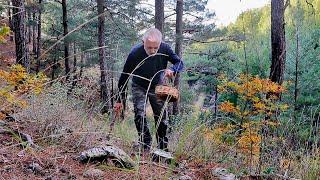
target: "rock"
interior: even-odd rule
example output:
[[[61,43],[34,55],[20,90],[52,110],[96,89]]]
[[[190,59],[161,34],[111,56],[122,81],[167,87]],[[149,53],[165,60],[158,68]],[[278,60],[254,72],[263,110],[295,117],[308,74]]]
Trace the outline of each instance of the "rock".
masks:
[[[171,153],[160,149],[157,149],[151,152],[152,160],[156,162],[164,162],[170,164],[174,158],[172,154]]]
[[[43,175],[44,173],[43,169],[38,163],[34,163],[34,162],[30,164],[29,164],[27,168],[36,174],[42,174]]]
[[[220,180],[236,180],[236,176],[234,174],[230,173],[227,173],[229,172],[225,169],[223,168],[214,168],[216,169],[212,169],[212,171],[211,171],[213,176],[217,177]]]
[[[17,120],[12,116],[8,114],[6,114],[5,120],[11,122],[13,122]]]
[[[81,162],[96,161],[94,160],[102,161],[108,159],[110,159],[116,166],[123,167],[130,169],[135,168],[136,166],[135,162],[121,149],[117,147],[109,145],[108,146],[96,147],[85,151],[81,153],[79,159]]]
[[[192,180],[192,178],[190,176],[186,175],[182,176],[181,176],[177,179],[180,180]]]
[[[169,180],[192,180],[192,178],[190,176],[186,175],[181,175],[183,176],[173,177],[169,178]]]
[[[12,170],[13,169],[11,165],[6,165],[2,167],[3,170],[7,172],[11,172]]]
[[[104,172],[102,170],[98,169],[91,168],[87,170],[83,173],[83,175],[84,177],[89,178],[95,179],[103,177]]]
[[[0,126],[6,126],[7,124],[5,121],[1,120],[0,121]]]

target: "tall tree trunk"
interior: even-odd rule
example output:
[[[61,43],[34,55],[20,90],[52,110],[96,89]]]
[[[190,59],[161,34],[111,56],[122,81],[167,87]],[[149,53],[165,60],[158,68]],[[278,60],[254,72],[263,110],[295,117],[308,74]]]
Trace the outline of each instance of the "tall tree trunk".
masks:
[[[13,30],[12,14],[12,12],[11,8],[9,8],[7,10],[8,15],[9,25],[10,29]],[[7,3],[9,7],[12,5],[11,4],[10,0],[7,0]],[[10,35],[10,41],[13,41],[13,36]]]
[[[30,63],[28,57],[28,50],[26,44],[26,36],[25,32],[26,28],[24,24],[25,22],[25,11],[24,0],[12,0],[12,5],[19,8],[13,8],[13,14],[15,14],[15,16],[13,16],[13,30],[15,34],[15,38],[16,54],[16,63],[21,64],[29,73],[30,67]]]
[[[160,31],[163,35],[163,40],[164,38],[164,0],[155,0],[155,28],[159,29]]]
[[[27,38],[28,36],[27,44],[30,44],[31,40],[31,34],[32,36],[31,29],[31,23],[32,25],[31,18],[31,12],[30,8],[26,10],[27,12],[27,17],[28,21],[27,25],[28,23],[27,28]]]
[[[295,64],[295,79],[294,88],[295,86],[294,91],[294,111],[297,111],[298,109],[297,102],[299,89],[298,88],[298,78],[299,72],[298,74],[299,66],[299,61],[300,57],[299,52],[300,46],[299,41],[300,43],[299,38],[299,27],[297,23],[296,25],[296,54],[295,61],[296,59]]]
[[[36,23],[35,25],[36,19],[36,13],[34,12],[32,13],[33,17],[32,32],[32,40],[33,54],[36,55]]]
[[[38,16],[37,33],[38,33],[37,36],[37,40],[36,47],[37,45],[36,53],[36,57],[37,61],[36,70],[37,74],[40,70],[41,64],[40,60],[41,50],[41,22],[42,6],[42,0],[39,0],[38,9],[39,12]]]
[[[64,40],[64,53],[65,65],[65,69],[66,79],[68,82],[69,78],[70,69],[69,60],[69,43],[66,37]],[[64,35],[65,37],[68,33],[68,28],[67,11],[67,7],[66,0],[62,0],[63,19],[63,23]]]
[[[54,48],[54,52],[55,52],[53,56],[53,63],[52,67],[51,76],[52,82],[55,82],[53,81],[55,78],[55,73],[58,68],[58,62],[57,58],[58,60],[58,55],[57,55],[59,50],[57,49],[59,49],[58,46],[55,46]],[[59,39],[58,35],[57,34],[56,40],[58,41]]]
[[[72,75],[73,73],[72,87],[70,89],[70,94],[76,85],[78,80],[77,73],[77,50],[76,43],[73,43],[73,55],[74,59],[73,64],[73,71]]]
[[[100,15],[98,18],[98,46],[100,47],[99,51],[99,55],[100,73],[101,71],[100,77],[101,95],[102,103],[103,101],[102,113],[104,113],[108,112],[108,108],[109,108],[107,104],[108,100],[107,78],[106,65],[106,54],[104,46],[105,46],[105,14],[104,16],[105,7],[104,0],[97,0],[98,15],[99,14]]]
[[[282,84],[284,76],[285,63],[286,53],[285,29],[284,14],[285,7],[284,6],[284,0],[272,0],[271,3],[271,34],[272,56],[272,62],[271,66],[270,77],[271,81],[281,84]]]
[[[175,51],[177,55],[181,58],[182,58],[182,48],[183,36],[182,32],[183,26],[183,19],[182,21],[183,15],[183,0],[177,0],[176,9],[176,38]],[[172,112],[173,115],[177,115],[179,112],[179,103],[178,101],[173,103],[173,107]],[[179,90],[180,79],[180,75],[181,74],[177,73],[174,82],[174,86],[178,88]]]
[[[86,56],[83,52],[80,57],[80,67],[79,78],[82,78],[84,65],[84,60]]]

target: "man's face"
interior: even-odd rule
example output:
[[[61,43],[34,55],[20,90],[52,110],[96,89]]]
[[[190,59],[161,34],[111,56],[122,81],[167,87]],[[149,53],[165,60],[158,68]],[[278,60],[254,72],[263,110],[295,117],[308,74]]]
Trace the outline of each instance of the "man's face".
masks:
[[[144,44],[144,48],[147,54],[150,55],[156,54],[159,48],[160,44],[160,42],[156,40],[148,39],[147,39],[143,42]]]

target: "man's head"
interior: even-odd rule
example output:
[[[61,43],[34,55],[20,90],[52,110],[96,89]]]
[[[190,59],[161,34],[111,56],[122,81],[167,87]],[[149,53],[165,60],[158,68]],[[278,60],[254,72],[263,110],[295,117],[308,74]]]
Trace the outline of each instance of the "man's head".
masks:
[[[150,55],[156,54],[160,46],[162,39],[162,35],[160,31],[158,29],[154,28],[149,28],[144,35],[142,41],[143,39],[144,48],[147,54]]]

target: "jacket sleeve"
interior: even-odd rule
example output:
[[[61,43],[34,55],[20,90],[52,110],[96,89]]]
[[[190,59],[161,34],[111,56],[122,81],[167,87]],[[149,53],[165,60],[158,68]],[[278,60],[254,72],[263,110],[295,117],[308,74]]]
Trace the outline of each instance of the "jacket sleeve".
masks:
[[[173,64],[169,69],[170,69],[176,73],[181,72],[183,70],[184,66],[183,60],[181,60],[181,58],[174,52],[173,51],[170,46],[166,44],[166,53],[169,57],[169,61]]]
[[[118,84],[118,89],[119,93],[118,95],[117,102],[123,102],[125,100],[127,87],[128,82],[130,77],[130,72],[131,74],[134,68],[134,60],[135,62],[134,54],[132,51],[128,56],[123,68],[123,70],[120,76]]]

